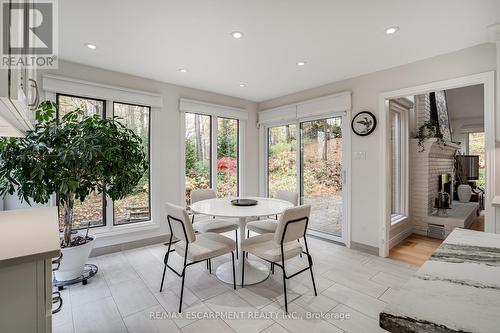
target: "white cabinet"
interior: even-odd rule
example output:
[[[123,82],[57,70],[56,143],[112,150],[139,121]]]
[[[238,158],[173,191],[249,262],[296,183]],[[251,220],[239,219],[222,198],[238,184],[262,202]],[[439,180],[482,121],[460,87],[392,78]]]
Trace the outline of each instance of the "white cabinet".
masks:
[[[0,91],[0,136],[23,136],[27,130],[33,129],[34,119],[33,110],[38,105],[39,99],[39,94],[38,85],[36,79],[36,66],[26,66],[23,62],[17,61],[10,64],[9,68],[3,71],[0,80],[7,82],[6,88]],[[31,19],[29,8],[33,5],[33,1],[23,2],[25,16],[23,20],[15,20],[10,16],[11,22],[8,22],[12,33],[16,32],[21,34],[28,30],[28,24]],[[21,56],[27,56],[29,43],[25,43]],[[9,38],[14,36],[9,35]]]
[[[47,208],[28,209],[5,211],[0,211],[0,332],[33,333],[50,333],[52,328],[51,318],[52,306],[52,258],[58,257],[60,253],[57,207],[45,207]]]
[[[47,260],[36,260],[5,267],[0,267],[0,294],[1,298],[0,303],[0,332],[35,332],[40,333],[44,332],[51,333],[52,290],[51,279],[52,274],[51,265],[51,259]]]

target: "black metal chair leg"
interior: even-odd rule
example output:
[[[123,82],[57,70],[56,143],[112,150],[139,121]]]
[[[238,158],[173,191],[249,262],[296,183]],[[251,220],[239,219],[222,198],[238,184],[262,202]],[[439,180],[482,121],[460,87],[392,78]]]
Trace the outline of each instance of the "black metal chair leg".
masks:
[[[238,251],[239,253],[238,248],[238,230],[235,230],[235,237],[236,253],[236,259],[238,259]]]
[[[232,257],[232,261],[233,277],[233,289],[236,290],[236,280],[235,269],[235,265],[234,252],[231,252]]]
[[[302,258],[302,253],[299,254],[300,258]],[[298,239],[297,240],[297,241],[300,245],[300,240]]]
[[[211,259],[208,259],[209,270],[209,274],[213,274],[211,272]]]
[[[165,263],[164,267],[162,279],[161,281],[160,292],[162,292],[164,281],[165,276],[166,272],[167,265]]]
[[[244,284],[244,276],[245,260],[245,251],[243,251],[242,254],[242,259],[243,257],[242,264],[242,268],[241,285],[243,288]]]
[[[305,234],[304,235],[304,243],[306,251],[307,256],[308,256],[309,267],[314,290],[315,296],[317,296],[317,292],[314,279],[313,272],[312,268],[313,264],[312,258],[310,254],[309,253],[307,241]]]
[[[313,287],[315,296],[317,296],[317,292],[315,284],[315,282],[313,274],[312,266],[309,267],[310,271]]]
[[[284,296],[285,306],[285,312],[288,313],[287,300],[287,293],[286,282],[285,267],[284,260],[282,260],[282,265],[283,283]]]
[[[160,288],[160,292],[162,292],[166,270],[168,262],[169,255],[171,247],[173,236],[173,232],[171,231],[168,248],[164,258],[164,267],[161,284]],[[170,224],[169,225],[170,227]]]
[[[271,271],[273,275],[274,273],[274,263],[271,263]]]
[[[184,267],[183,272],[181,287],[180,301],[179,308],[179,313],[181,313],[182,309],[183,294],[184,288],[184,284],[186,272],[186,267]]]
[[[206,267],[208,271],[209,268],[209,261],[207,258],[206,263]]]

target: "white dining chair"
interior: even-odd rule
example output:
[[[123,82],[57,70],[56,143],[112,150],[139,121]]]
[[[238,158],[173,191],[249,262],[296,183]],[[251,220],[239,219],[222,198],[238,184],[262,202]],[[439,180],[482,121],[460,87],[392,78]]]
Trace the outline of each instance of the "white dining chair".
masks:
[[[283,285],[285,304],[285,310],[288,314],[286,280],[294,277],[299,274],[309,270],[311,275],[312,282],[315,296],[317,296],[316,288],[312,268],[313,263],[311,255],[309,253],[306,237],[306,232],[308,224],[311,207],[309,204],[287,209],[281,214],[277,224],[277,228],[274,234],[269,233],[256,236],[242,240],[241,244],[243,258],[246,252],[253,254],[253,255],[281,268],[283,275]],[[298,271],[290,275],[286,275],[285,266],[286,260],[293,258],[303,253],[308,257],[308,267]],[[243,264],[241,282],[242,288],[244,285],[244,266]],[[300,242],[296,241],[303,237],[305,247],[305,251]]]
[[[276,215],[276,219],[269,219],[259,220],[248,222],[246,226],[247,228],[247,239],[250,235],[250,231],[260,234],[273,233],[276,231],[278,218]],[[276,194],[275,198],[278,199],[290,202],[297,207],[298,203],[299,196],[297,192],[288,191],[284,190],[279,190]]]
[[[180,295],[179,312],[181,312],[183,296],[184,284],[186,273],[186,268],[191,265],[230,253],[232,257],[233,279],[233,288],[236,289],[234,251],[236,247],[235,242],[231,239],[222,235],[215,233],[208,232],[196,235],[186,209],[179,206],[168,203],[166,204],[167,220],[170,231],[170,237],[167,251],[164,258],[164,267],[160,289],[160,293],[162,291],[167,267],[179,277],[182,278],[181,290]],[[182,271],[179,273],[172,267],[168,265],[169,254],[174,251],[184,259]],[[172,249],[172,241],[174,236],[179,240]]]
[[[236,246],[238,246],[238,231],[239,225],[235,222],[227,220],[215,218],[195,222],[195,214],[193,214],[192,217],[193,228],[200,233],[212,232],[213,233],[223,233],[233,231],[235,231]],[[212,189],[196,189],[191,191],[191,202],[192,204],[196,202],[204,200],[213,199],[217,197],[216,192]],[[238,259],[238,248],[236,248],[237,257]]]

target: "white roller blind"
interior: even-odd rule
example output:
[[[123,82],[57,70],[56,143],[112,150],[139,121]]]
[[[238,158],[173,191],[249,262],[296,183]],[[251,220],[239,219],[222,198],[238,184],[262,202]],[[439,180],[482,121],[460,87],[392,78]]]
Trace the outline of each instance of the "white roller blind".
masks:
[[[351,92],[348,91],[305,101],[291,104],[271,109],[260,111],[258,114],[258,120],[259,124],[267,124],[292,121],[299,119],[330,114],[336,112],[346,111],[351,109]]]
[[[147,106],[158,109],[163,106],[163,100],[160,94],[153,93],[114,86],[65,77],[57,75],[44,74],[42,78],[42,88],[45,92],[58,93],[107,100],[116,101]]]
[[[238,108],[215,104],[193,100],[181,98],[179,102],[179,111],[184,112],[202,114],[214,116],[224,117],[233,119],[244,120],[248,120],[248,112],[246,109]]]

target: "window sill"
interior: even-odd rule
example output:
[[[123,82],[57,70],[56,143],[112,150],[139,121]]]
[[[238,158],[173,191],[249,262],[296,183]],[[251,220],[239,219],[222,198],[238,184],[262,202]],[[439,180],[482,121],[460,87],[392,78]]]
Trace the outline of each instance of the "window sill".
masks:
[[[406,215],[394,215],[392,216],[391,217],[391,227],[396,225],[404,221],[408,218]]]
[[[131,233],[160,229],[160,225],[150,220],[149,221],[139,222],[123,225],[108,227],[95,228],[94,230],[88,232],[100,238],[104,238]]]

